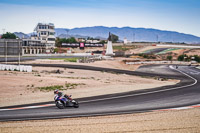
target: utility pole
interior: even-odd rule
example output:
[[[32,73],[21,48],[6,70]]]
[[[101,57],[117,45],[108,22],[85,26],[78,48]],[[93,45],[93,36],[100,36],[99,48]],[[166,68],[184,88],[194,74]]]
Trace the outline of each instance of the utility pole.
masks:
[[[3,27],[2,32],[3,30],[3,34],[5,34],[5,29]]]
[[[20,45],[20,41],[17,43],[19,44],[18,47],[18,54],[19,52],[18,61],[18,65],[20,65],[20,55],[21,51],[20,47],[21,49]]]

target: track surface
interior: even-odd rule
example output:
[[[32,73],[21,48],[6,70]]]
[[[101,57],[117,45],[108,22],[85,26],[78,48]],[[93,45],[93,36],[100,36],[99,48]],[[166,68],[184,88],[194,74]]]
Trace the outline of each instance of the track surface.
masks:
[[[181,66],[177,69],[173,69],[166,65],[157,65],[145,66],[140,68],[136,71],[130,71],[114,69],[100,68],[96,67],[78,66],[71,65],[49,64],[33,64],[36,66],[61,67],[79,69],[83,69],[99,71],[110,71],[118,73],[122,73],[131,75],[146,76],[156,76],[168,78],[180,79],[182,81],[175,85],[156,88],[149,90],[145,90],[135,91],[124,93],[100,96],[94,97],[84,98],[78,99],[80,106],[78,109],[73,108],[69,108],[61,110],[54,106],[45,107],[41,108],[29,109],[23,109],[7,111],[0,111],[0,121],[26,120],[40,119],[59,118],[77,117],[86,116],[108,115],[111,114],[120,114],[129,113],[144,112],[161,109],[165,109],[170,108],[187,106],[196,104],[200,104],[200,81],[200,70],[193,67],[185,66]],[[52,103],[52,102],[32,104],[33,105]],[[21,106],[14,106],[9,108],[27,106],[26,104]],[[1,107],[0,109],[4,109],[9,107]]]
[[[145,52],[143,53],[148,54],[155,54],[163,51],[169,48],[155,48],[157,49],[152,49]]]

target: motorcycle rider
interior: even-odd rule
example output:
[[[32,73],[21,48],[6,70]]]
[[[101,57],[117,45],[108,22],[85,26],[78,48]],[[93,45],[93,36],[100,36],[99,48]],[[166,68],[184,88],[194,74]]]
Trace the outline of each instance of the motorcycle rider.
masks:
[[[57,89],[55,90],[54,91],[55,97],[59,96],[60,97],[64,97],[68,99],[66,100],[72,100],[71,97],[71,95],[63,94],[63,92],[61,92]]]

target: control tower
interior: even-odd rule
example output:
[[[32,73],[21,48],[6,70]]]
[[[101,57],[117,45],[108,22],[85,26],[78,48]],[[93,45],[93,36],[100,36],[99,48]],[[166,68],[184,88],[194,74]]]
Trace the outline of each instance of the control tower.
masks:
[[[114,55],[113,51],[112,42],[112,37],[110,31],[109,33],[108,42],[107,43],[106,56],[113,56]]]

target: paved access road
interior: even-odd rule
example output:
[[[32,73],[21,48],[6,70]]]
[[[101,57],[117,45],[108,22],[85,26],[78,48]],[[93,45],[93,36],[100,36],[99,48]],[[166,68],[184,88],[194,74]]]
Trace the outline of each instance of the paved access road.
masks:
[[[30,105],[14,106],[8,108],[16,108],[13,110],[4,110],[9,107],[0,107],[0,121],[26,120],[38,119],[61,118],[73,117],[88,116],[106,115],[113,114],[119,114],[130,113],[145,112],[154,110],[171,108],[176,107],[181,107],[191,105],[200,104],[200,70],[194,67],[184,66],[179,66],[178,69],[174,69],[172,66],[166,65],[154,65],[144,66],[140,68],[136,71],[130,71],[124,70],[112,69],[93,67],[68,65],[54,64],[34,64],[38,66],[61,67],[79,69],[83,69],[99,71],[110,71],[118,73],[122,73],[131,75],[146,76],[157,76],[165,78],[170,78],[179,79],[182,81],[176,85],[161,87],[148,90],[144,90],[128,92],[124,93],[100,96],[85,98],[78,99],[80,106],[77,110],[77,108],[58,109],[55,105],[53,105],[53,101],[45,103],[38,103]],[[47,107],[23,109],[19,109],[19,107],[26,106],[33,106],[42,104],[52,104],[52,105]]]

